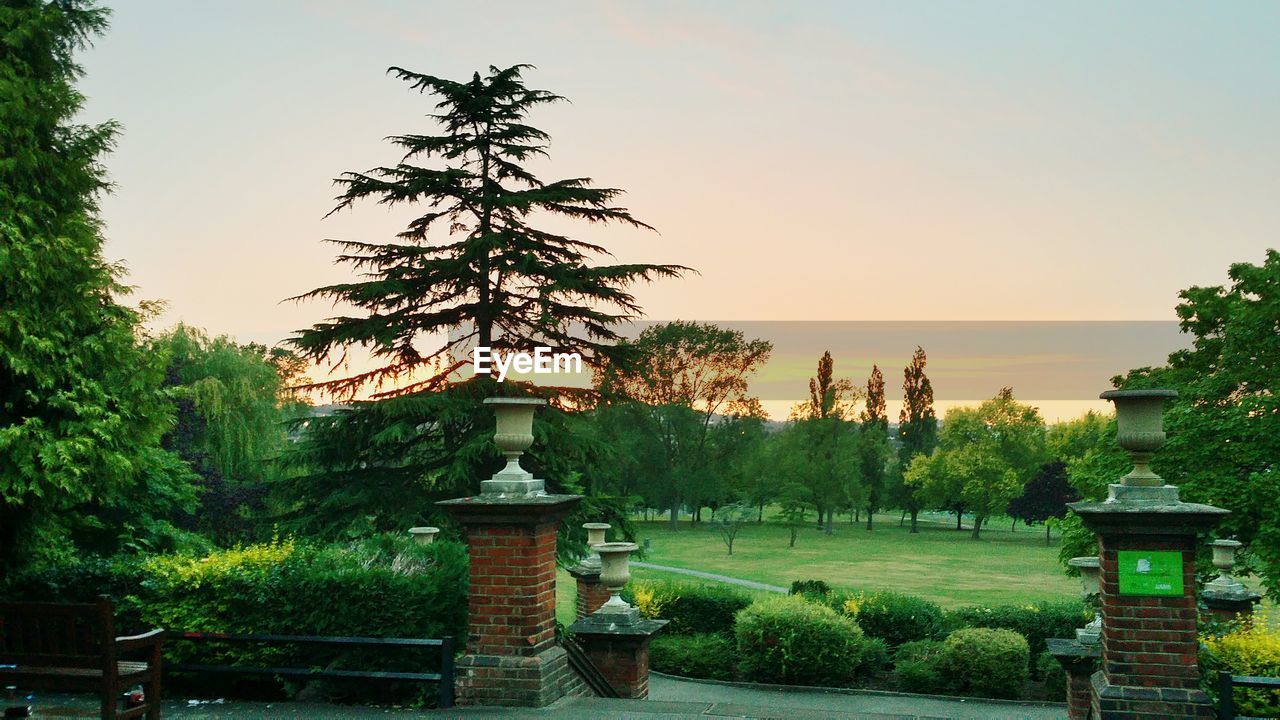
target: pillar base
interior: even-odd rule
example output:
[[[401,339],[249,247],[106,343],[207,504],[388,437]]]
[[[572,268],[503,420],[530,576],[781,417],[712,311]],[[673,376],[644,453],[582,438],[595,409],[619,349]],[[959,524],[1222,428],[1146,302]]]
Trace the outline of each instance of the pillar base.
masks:
[[[1083,643],[1067,639],[1047,639],[1048,650],[1063,667],[1067,676],[1066,700],[1069,720],[1088,720],[1091,704],[1091,677],[1097,669],[1101,653],[1100,645]]]
[[[509,655],[463,655],[457,662],[456,700],[459,705],[473,706],[544,707],[567,695],[577,694],[572,690],[580,682],[570,668],[565,650],[557,645],[531,656]]]
[[[630,625],[603,624],[588,617],[573,624],[569,629],[591,661],[611,685],[621,698],[640,699],[647,698],[649,673],[649,644],[652,639],[669,621],[663,620],[644,619]]]
[[[1163,720],[1212,720],[1217,717],[1213,702],[1202,690],[1195,689],[1119,686],[1109,684],[1103,672],[1099,671],[1094,674],[1091,680],[1092,708],[1091,720],[1132,720],[1140,718],[1159,718]]]

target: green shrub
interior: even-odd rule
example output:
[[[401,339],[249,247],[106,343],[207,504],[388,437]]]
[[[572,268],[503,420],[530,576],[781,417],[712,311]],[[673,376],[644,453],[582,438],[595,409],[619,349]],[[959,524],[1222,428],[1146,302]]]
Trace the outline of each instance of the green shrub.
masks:
[[[899,646],[894,654],[894,667],[897,675],[899,688],[906,692],[933,694],[949,692],[951,686],[942,666],[947,647],[943,642],[934,640],[919,640],[906,642]]]
[[[464,545],[443,541],[420,547],[407,538],[377,538],[352,546],[315,547],[288,540],[214,552],[206,556],[173,555],[121,559],[108,563],[82,563],[14,578],[9,585],[28,597],[45,597],[71,601],[87,600],[100,593],[112,594],[127,632],[146,627],[208,632],[395,637],[454,637],[459,647],[465,640],[467,609],[467,557]],[[438,649],[408,649],[393,653],[369,650],[324,650],[318,647],[198,644],[177,640],[165,644],[169,661],[254,665],[326,666],[381,670],[407,670],[438,663]],[[188,688],[236,695],[236,688],[279,694],[276,682],[247,683],[219,678],[188,679]],[[378,699],[404,699],[406,693],[434,693],[432,688],[420,684],[379,687]],[[348,684],[330,686],[338,692],[366,691],[362,687]]]
[[[1021,635],[1011,630],[983,628],[970,628],[954,631],[945,640],[946,649],[941,667],[960,692],[983,697],[1016,699],[1023,695],[1028,679],[1029,650],[1027,640]]]
[[[1067,679],[1066,672],[1062,665],[1053,655],[1046,651],[1040,654],[1036,664],[1039,677],[1043,680],[1045,694],[1051,701],[1062,702],[1066,695]]]
[[[807,580],[798,580],[791,583],[789,594],[794,595],[817,596],[826,596],[830,594],[831,590],[830,586],[823,580],[809,579]]]
[[[751,604],[751,597],[747,594],[723,585],[701,585],[692,583],[652,580],[641,580],[630,584],[623,594],[624,598],[635,605],[643,617],[669,620],[663,635],[689,635],[711,633],[732,634],[736,614]]]
[[[877,592],[857,595],[845,600],[839,610],[855,618],[859,625],[868,636],[884,639],[892,648],[911,641],[934,639],[942,636],[944,627],[944,612],[940,606],[928,600],[895,592]]]
[[[881,638],[867,637],[862,661],[860,669],[870,672],[877,672],[891,667],[891,652],[887,643]]]
[[[973,607],[960,608],[947,614],[946,626],[951,629],[972,628],[984,628],[1005,629],[1017,632],[1027,640],[1033,658],[1047,649],[1046,640],[1050,638],[1074,638],[1074,631],[1092,620],[1092,611],[1087,608],[1081,600],[1052,602],[1042,601],[1034,604],[1017,606]]]
[[[1276,611],[1268,610],[1256,614],[1252,623],[1241,625],[1221,636],[1206,636],[1202,638],[1201,666],[1204,689],[1217,699],[1217,672],[1228,671],[1236,675],[1280,677],[1280,630],[1276,630]],[[1280,715],[1280,691],[1257,689],[1237,689],[1234,693],[1236,712],[1243,716],[1272,717]]]
[[[736,631],[740,670],[745,679],[759,682],[842,687],[847,686],[869,658],[868,642],[856,622],[823,605],[809,601],[800,596],[777,596],[759,600],[737,614]]]
[[[674,635],[670,636],[660,635],[652,641],[649,651],[650,667],[655,671],[693,678],[724,680],[733,680],[734,669],[733,665],[734,649],[732,642],[725,634]]]

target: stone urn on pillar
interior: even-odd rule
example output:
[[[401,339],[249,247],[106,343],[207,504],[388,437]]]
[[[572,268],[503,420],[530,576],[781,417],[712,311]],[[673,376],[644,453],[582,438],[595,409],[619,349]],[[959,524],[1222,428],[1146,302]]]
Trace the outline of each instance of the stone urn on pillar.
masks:
[[[561,521],[580,500],[582,496],[547,494],[544,483],[520,466],[520,457],[533,443],[533,412],[546,401],[532,398],[490,398],[484,403],[493,407],[496,417],[495,443],[507,458],[503,469],[479,483],[481,494],[436,503],[465,529],[469,557],[468,632],[465,654],[458,660],[457,698],[461,705],[547,706],[575,688],[566,653],[556,640],[555,595],[557,529]]]
[[[1195,559],[1198,535],[1212,529],[1229,511],[1207,505],[1182,502],[1177,487],[1166,483],[1150,468],[1150,460],[1166,440],[1162,424],[1163,403],[1178,395],[1167,389],[1105,391],[1100,397],[1116,403],[1117,443],[1133,457],[1134,469],[1109,487],[1106,501],[1069,504],[1087,528],[1098,535],[1100,564],[1101,652],[1100,670],[1091,677],[1090,712],[1094,720],[1136,720],[1140,718],[1213,718],[1212,702],[1199,687]]]
[[[1077,641],[1083,644],[1094,645],[1100,641],[1102,622],[1102,618],[1098,602],[1100,590],[1100,560],[1097,556],[1073,557],[1068,562],[1069,566],[1077,568],[1080,572],[1082,591],[1082,597],[1085,603],[1094,609],[1095,615],[1094,619],[1084,627],[1076,630]]]
[[[1219,539],[1210,543],[1213,553],[1212,563],[1219,572],[1218,577],[1206,584],[1202,597],[1207,608],[1218,620],[1229,621],[1240,619],[1247,622],[1251,616],[1255,605],[1261,600],[1261,594],[1249,590],[1230,574],[1235,562],[1236,552],[1244,545],[1239,541],[1227,539]]]
[[[649,672],[648,649],[651,638],[667,624],[666,620],[641,618],[637,609],[624,601],[619,594],[630,579],[629,557],[639,546],[628,542],[607,542],[593,546],[601,559],[602,567],[598,582],[609,591],[609,600],[588,616],[577,620],[569,629],[593,663],[602,673],[621,698],[647,698]]]
[[[609,598],[608,588],[601,581],[602,564],[600,556],[594,548],[606,542],[606,534],[611,526],[606,523],[595,522],[582,524],[587,533],[588,554],[579,564],[569,569],[569,573],[575,578],[577,595],[575,618],[580,620],[599,609]]]

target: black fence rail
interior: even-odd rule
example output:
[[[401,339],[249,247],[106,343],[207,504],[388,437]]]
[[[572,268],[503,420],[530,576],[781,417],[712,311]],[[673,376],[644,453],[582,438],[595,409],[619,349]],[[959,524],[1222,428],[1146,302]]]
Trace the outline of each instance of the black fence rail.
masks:
[[[191,641],[201,643],[244,643],[270,645],[310,645],[343,648],[440,648],[439,672],[407,672],[297,667],[259,667],[190,663],[165,663],[165,672],[208,673],[309,679],[352,679],[397,682],[438,682],[438,706],[443,709],[453,707],[455,674],[453,639],[448,637],[437,639],[317,636],[262,634],[234,634],[211,632],[170,631],[168,637],[175,641]]]
[[[1239,716],[1235,714],[1234,697],[1234,689],[1239,688],[1266,689],[1280,692],[1280,678],[1248,676],[1238,676],[1226,671],[1220,671],[1218,680],[1219,692],[1219,720],[1267,720],[1248,716]]]

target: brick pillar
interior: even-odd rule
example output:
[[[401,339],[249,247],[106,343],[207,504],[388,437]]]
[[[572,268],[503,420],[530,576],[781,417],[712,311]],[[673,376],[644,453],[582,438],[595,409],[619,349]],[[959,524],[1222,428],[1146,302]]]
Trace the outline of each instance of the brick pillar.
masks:
[[[592,623],[590,617],[575,623],[570,630],[589,658],[621,698],[642,699],[647,698],[649,673],[649,645],[652,638],[668,621],[662,620],[639,620],[631,625]]]
[[[607,587],[600,582],[600,569],[579,566],[568,570],[576,581],[576,612],[575,619],[580,620],[595,612],[611,597]]]
[[[1096,644],[1085,644],[1071,639],[1048,639],[1048,651],[1060,662],[1066,673],[1067,679],[1066,698],[1069,720],[1089,720],[1092,700],[1091,685],[1091,677],[1097,669],[1100,655],[1100,646]]]
[[[546,706],[563,696],[573,679],[564,650],[555,641],[556,538],[559,520],[580,501],[580,496],[556,495],[505,497],[496,494],[464,498],[437,503],[465,528],[470,560],[469,614],[466,654],[458,660],[457,700],[460,705]]]
[[[1102,620],[1101,669],[1091,678],[1091,703],[1094,720],[1206,719],[1214,716],[1211,700],[1199,688],[1199,681],[1195,562],[1197,535],[1215,525],[1227,511],[1207,506],[1178,502],[1175,490],[1172,503],[1163,505],[1138,505],[1124,502],[1080,503],[1072,506],[1087,527],[1098,534],[1101,566],[1100,592]],[[1172,584],[1182,583],[1178,595],[1159,594],[1161,590],[1122,588],[1121,581],[1141,574],[1141,559],[1154,553],[1174,553],[1174,563],[1168,578]]]

